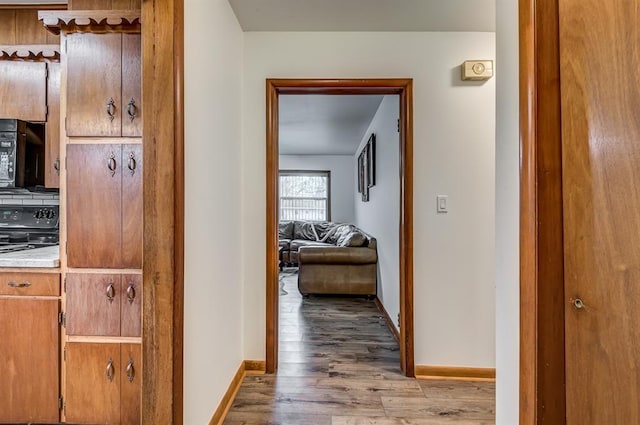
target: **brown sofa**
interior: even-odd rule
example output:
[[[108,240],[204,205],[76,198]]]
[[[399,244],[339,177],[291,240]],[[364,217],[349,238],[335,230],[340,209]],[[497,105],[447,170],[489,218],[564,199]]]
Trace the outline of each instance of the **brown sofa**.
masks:
[[[326,222],[282,221],[279,226],[279,237],[283,263],[299,266],[298,281],[298,288],[303,295],[316,294],[341,294],[375,296],[376,292],[377,264],[377,244],[376,239],[354,225],[348,224]]]

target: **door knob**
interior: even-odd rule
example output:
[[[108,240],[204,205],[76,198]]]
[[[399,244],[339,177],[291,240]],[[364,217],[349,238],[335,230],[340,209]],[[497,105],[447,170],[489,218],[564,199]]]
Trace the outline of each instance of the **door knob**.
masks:
[[[584,308],[585,307],[584,302],[579,298],[577,298],[573,300],[573,304],[575,308],[579,310]]]

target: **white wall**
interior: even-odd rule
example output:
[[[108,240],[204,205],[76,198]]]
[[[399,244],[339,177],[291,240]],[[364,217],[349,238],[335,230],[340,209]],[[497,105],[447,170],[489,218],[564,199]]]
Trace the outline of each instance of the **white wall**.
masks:
[[[256,32],[245,34],[242,120],[243,132],[243,181],[252,183],[244,185],[243,196],[244,259],[248,265],[244,281],[246,297],[244,326],[245,358],[256,359],[265,358],[265,340],[265,78],[341,78],[410,77],[414,79],[414,119],[415,203],[414,207],[415,301],[415,359],[417,364],[484,366],[495,366],[494,216],[495,78],[483,84],[460,82],[460,64],[467,59],[494,59],[494,33],[435,33],[368,32],[322,33],[307,32],[285,33]],[[435,215],[435,194],[449,194],[450,212],[445,215]]]
[[[360,193],[355,194],[356,225],[375,237],[377,241],[378,269],[377,295],[397,328],[397,316],[399,312],[399,234],[400,212],[400,155],[399,134],[397,130],[397,121],[399,117],[399,95],[387,95],[383,99],[352,160],[352,168],[356,169],[358,155],[373,132],[376,136],[376,185],[370,188],[369,202],[363,202]],[[357,177],[354,177],[353,187],[357,182]]]
[[[243,34],[227,0],[185,0],[185,18],[185,253],[184,364],[184,424],[207,424],[243,359],[242,338],[242,316],[241,209],[241,88]]]
[[[496,354],[497,372],[496,395],[496,425],[518,424],[519,406],[519,220],[519,155],[518,40],[518,0],[497,0],[497,24],[496,93],[497,97],[496,138],[496,325],[497,345]]]
[[[331,189],[331,220],[335,222],[345,222],[350,223],[354,222],[355,217],[353,200],[355,189],[353,182],[355,172],[352,161],[353,156],[343,155],[280,155],[279,160],[279,166],[281,170],[315,170],[330,171]]]

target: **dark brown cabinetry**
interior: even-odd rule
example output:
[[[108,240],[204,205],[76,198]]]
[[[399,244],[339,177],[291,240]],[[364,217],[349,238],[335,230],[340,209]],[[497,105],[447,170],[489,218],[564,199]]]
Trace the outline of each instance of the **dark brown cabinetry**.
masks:
[[[72,267],[95,268],[141,268],[142,258],[142,145],[95,144],[91,145],[71,144],[67,146],[67,247],[68,265]]]
[[[43,62],[0,61],[0,108],[0,117],[5,118],[13,118],[26,121],[43,122],[47,120],[47,64]]]
[[[45,149],[45,187],[52,188],[59,188],[60,164],[60,94],[61,72],[60,63],[51,61],[48,65],[47,92],[47,113]]]
[[[56,296],[60,295],[60,279],[58,274],[18,273],[0,273],[0,359],[0,421],[16,423],[21,422],[57,422],[59,418],[58,400],[59,396],[60,334],[59,319],[60,303]]]
[[[141,355],[140,344],[82,343],[67,343],[65,350],[65,359],[66,371],[65,380],[66,386],[65,413],[66,421],[72,423],[99,423],[135,425],[140,423],[141,372],[140,374]]]
[[[101,274],[67,273],[66,278],[66,331],[68,335],[109,336],[137,337],[141,336],[141,300],[142,292],[141,275]]]
[[[45,122],[45,150],[44,181],[45,187],[52,188],[59,188],[60,160],[60,99],[61,67],[57,59],[59,52],[59,46],[37,45],[0,46],[0,100],[0,118],[13,118],[33,122]]]
[[[142,132],[141,83],[141,53],[140,34],[132,34],[110,33],[106,34],[74,33],[65,36],[67,64],[67,105],[66,134],[70,137],[140,137]]]

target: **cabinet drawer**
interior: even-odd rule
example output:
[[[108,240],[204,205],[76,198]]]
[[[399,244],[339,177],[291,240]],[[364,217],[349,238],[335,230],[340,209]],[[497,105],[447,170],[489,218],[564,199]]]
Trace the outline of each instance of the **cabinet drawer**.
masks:
[[[0,295],[13,295],[36,296],[60,296],[60,273],[26,273],[16,272],[14,273],[0,273]]]

